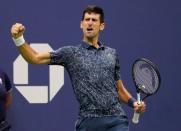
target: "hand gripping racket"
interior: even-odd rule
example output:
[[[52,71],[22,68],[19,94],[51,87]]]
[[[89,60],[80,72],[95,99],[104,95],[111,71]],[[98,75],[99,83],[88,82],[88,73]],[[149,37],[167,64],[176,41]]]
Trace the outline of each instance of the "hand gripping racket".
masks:
[[[149,96],[155,94],[158,90],[160,86],[161,80],[160,74],[158,69],[154,63],[147,59],[143,58],[140,58],[134,61],[132,68],[132,75],[135,86],[136,87],[137,97],[138,104],[140,104],[142,100],[143,100]],[[136,112],[135,111],[132,120],[132,122],[135,123],[135,124],[139,122],[139,119],[140,113]],[[141,96],[143,97],[141,101]]]

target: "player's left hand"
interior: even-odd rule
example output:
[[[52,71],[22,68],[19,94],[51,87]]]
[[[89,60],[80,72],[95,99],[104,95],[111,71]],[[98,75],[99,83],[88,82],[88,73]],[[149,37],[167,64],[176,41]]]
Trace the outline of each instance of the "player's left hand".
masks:
[[[139,105],[138,102],[134,102],[133,107],[134,105],[134,111],[139,112],[137,113],[142,113],[146,111],[146,104],[143,102],[142,101]]]

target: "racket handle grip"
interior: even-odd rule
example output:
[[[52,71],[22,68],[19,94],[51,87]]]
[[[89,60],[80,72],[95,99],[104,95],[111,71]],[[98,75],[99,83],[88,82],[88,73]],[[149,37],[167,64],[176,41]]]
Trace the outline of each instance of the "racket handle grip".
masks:
[[[140,113],[139,113],[135,111],[133,116],[132,121],[134,124],[138,124],[139,123],[139,119]],[[139,92],[137,94],[137,99],[139,105],[141,102],[141,96]]]
[[[140,113],[134,112],[133,119],[132,117],[132,122],[135,124],[139,123],[139,119]]]

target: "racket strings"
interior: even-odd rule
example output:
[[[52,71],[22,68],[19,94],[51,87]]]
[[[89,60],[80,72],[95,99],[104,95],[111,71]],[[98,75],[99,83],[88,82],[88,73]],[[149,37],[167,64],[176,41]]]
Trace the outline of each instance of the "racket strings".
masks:
[[[157,89],[159,86],[159,79],[157,73],[151,65],[143,61],[138,61],[140,62],[135,63],[133,72],[134,74],[135,81],[139,87],[138,88],[142,90],[144,93],[148,94],[152,94],[157,91]]]

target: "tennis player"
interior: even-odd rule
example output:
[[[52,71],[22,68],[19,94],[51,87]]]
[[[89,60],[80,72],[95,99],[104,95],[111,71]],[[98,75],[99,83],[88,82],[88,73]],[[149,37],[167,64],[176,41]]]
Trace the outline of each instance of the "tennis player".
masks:
[[[21,23],[17,23],[12,26],[11,31],[14,42],[19,50],[21,54],[27,62],[34,64],[43,64],[60,65],[64,66],[67,70],[71,79],[72,84],[75,94],[80,105],[79,117],[76,123],[76,131],[128,131],[129,129],[128,119],[124,112],[122,108],[122,103],[125,103],[134,108],[135,111],[141,112],[145,112],[145,104],[143,103],[139,105],[126,89],[124,86],[120,76],[120,67],[118,57],[116,50],[109,47],[99,41],[100,32],[104,30],[105,26],[103,10],[97,6],[88,6],[83,12],[82,19],[80,23],[80,27],[83,32],[83,39],[79,45],[73,46],[68,46],[62,47],[57,50],[51,52],[39,53],[32,49],[25,41],[23,35],[25,28]]]
[[[11,83],[7,75],[4,71],[0,70],[0,131],[9,131],[10,127],[10,125],[6,120],[6,111],[9,106],[10,108],[10,106],[12,102],[12,93],[11,89],[12,91],[11,87],[12,89]]]

